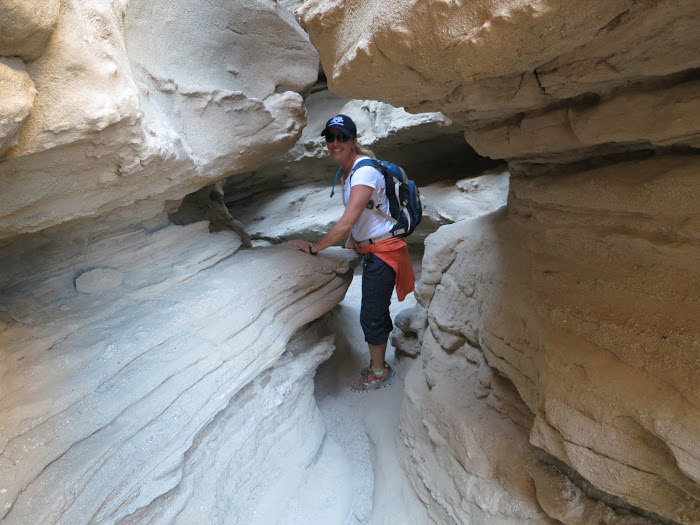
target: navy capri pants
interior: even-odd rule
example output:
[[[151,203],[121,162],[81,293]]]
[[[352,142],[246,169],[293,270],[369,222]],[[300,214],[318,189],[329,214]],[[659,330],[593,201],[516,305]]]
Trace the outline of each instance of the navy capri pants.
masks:
[[[362,286],[362,297],[360,317],[360,323],[364,333],[366,342],[373,345],[381,345],[386,343],[393,328],[389,308],[396,278],[394,269],[374,254],[369,253],[364,256],[363,263]]]

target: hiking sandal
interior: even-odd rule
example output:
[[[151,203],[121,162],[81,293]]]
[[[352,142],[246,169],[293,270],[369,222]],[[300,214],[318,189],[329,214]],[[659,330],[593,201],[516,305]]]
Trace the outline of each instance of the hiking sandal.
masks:
[[[365,392],[382,388],[392,384],[395,376],[395,371],[386,363],[384,370],[381,374],[376,374],[372,372],[367,373],[367,375],[362,375],[359,380],[353,381],[350,386],[353,391],[360,392]]]

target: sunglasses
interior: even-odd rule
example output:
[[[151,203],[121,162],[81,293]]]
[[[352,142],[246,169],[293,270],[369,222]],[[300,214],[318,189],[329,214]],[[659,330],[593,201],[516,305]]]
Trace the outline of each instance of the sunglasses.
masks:
[[[352,137],[342,134],[336,134],[328,133],[325,135],[326,141],[326,142],[330,144],[334,142],[336,140],[341,143],[344,143],[349,141],[352,140]]]

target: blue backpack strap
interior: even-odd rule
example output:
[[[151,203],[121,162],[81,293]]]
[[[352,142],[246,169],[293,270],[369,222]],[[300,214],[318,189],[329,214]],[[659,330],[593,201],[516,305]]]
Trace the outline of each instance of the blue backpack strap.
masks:
[[[375,159],[367,158],[368,159],[363,159],[358,162],[354,167],[349,176],[350,179],[356,170],[362,167],[369,166],[371,166],[377,169],[379,169],[379,165]]]
[[[337,171],[336,172],[332,187],[332,189],[330,197],[332,198],[334,195],[334,189],[337,182],[338,176],[342,170],[343,169],[339,167]]]
[[[372,166],[378,169],[378,166],[375,160],[368,158],[369,159],[364,159],[358,162],[357,164],[350,173],[349,178],[351,181],[352,176],[356,170],[361,167],[368,166]],[[332,187],[331,195],[331,199],[334,195],[334,188],[336,184],[338,176],[342,169],[343,168],[338,168],[336,173]]]
[[[370,166],[374,167],[378,169],[378,164],[376,160],[369,158],[365,159],[363,159],[359,161],[355,167],[353,168],[353,172],[362,167],[369,166]]]

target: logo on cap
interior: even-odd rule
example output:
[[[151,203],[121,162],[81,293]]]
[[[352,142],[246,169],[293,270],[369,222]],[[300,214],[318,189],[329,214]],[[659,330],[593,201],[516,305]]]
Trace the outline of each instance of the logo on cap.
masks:
[[[343,125],[344,125],[344,121],[342,116],[337,116],[333,118],[332,118],[329,124],[329,126],[336,124]]]

